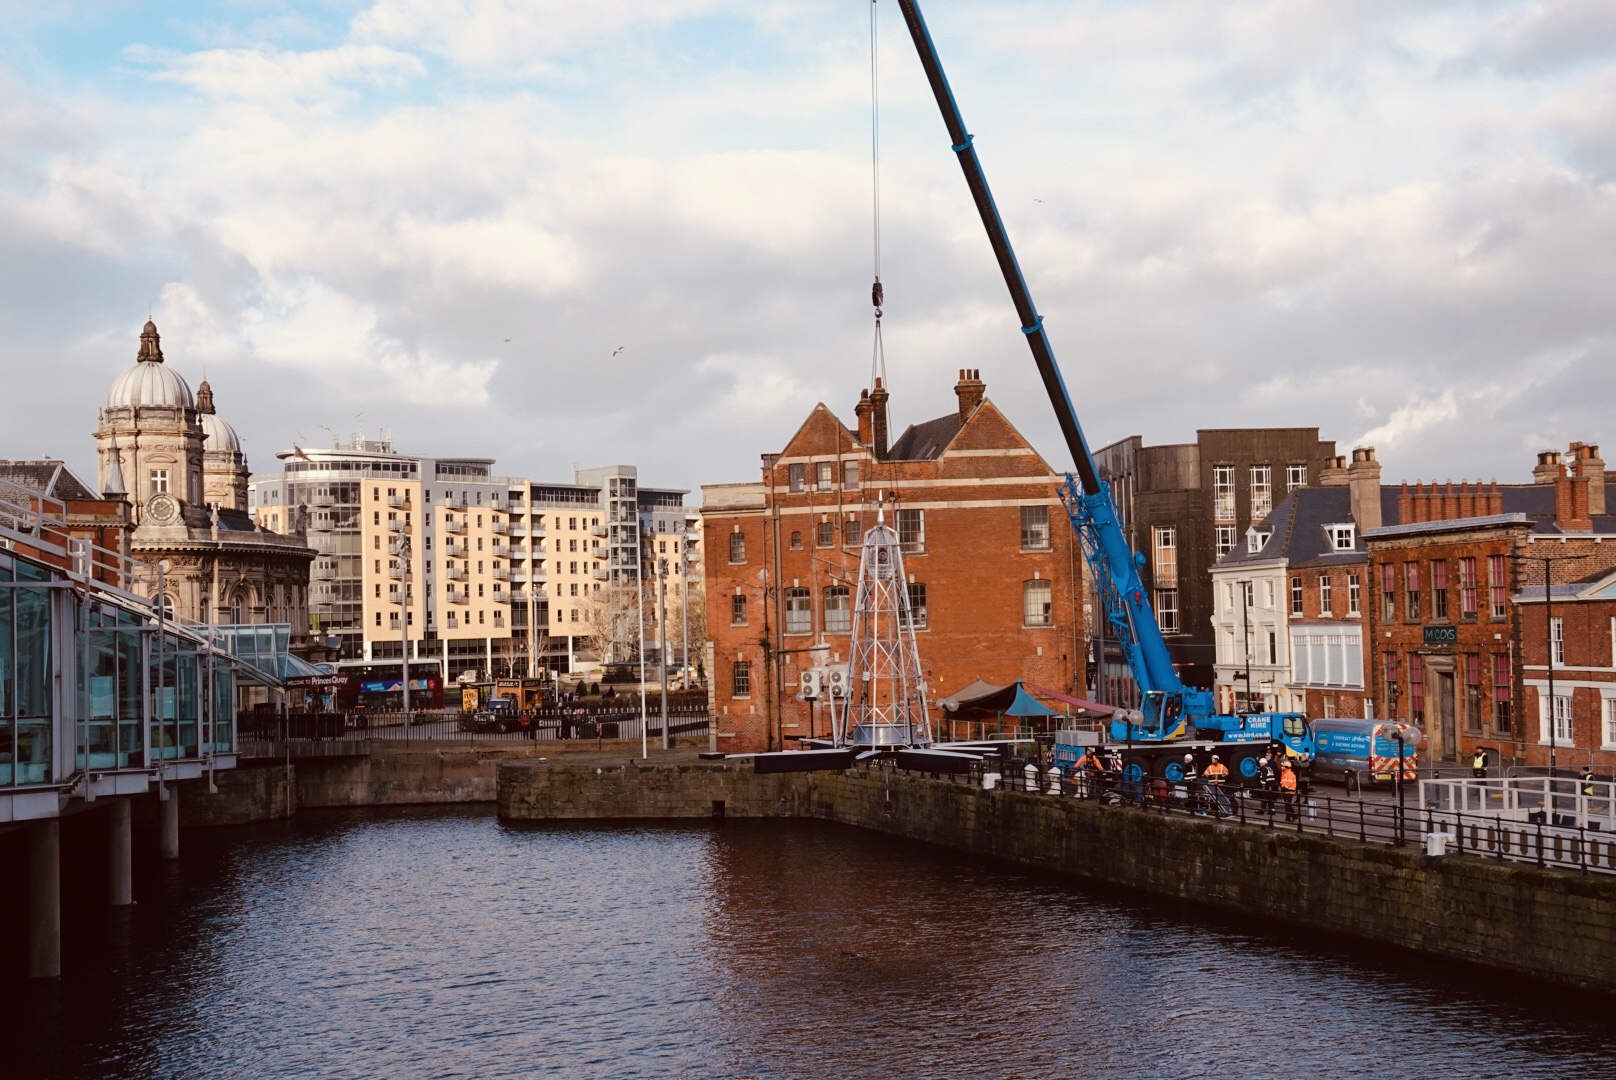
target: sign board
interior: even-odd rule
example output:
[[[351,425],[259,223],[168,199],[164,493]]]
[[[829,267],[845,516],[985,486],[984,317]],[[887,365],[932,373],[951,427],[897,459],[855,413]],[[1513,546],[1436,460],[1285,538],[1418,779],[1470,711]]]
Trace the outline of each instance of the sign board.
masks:
[[[476,687],[464,687],[462,690],[462,710],[468,712],[475,711],[479,706],[479,693]]]
[[[325,689],[339,689],[349,684],[350,677],[346,675],[337,674],[333,675],[297,676],[289,677],[285,682],[286,687],[308,689],[312,688]]]
[[[1457,644],[1458,636],[1458,626],[1446,625],[1448,626],[1423,626],[1423,644],[1428,645],[1452,645]]]

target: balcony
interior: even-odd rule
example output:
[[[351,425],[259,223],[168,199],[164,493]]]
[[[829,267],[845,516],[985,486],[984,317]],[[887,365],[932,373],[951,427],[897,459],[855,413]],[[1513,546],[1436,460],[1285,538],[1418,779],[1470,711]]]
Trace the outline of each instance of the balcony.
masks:
[[[465,580],[468,575],[468,571],[463,567],[445,568],[444,575],[447,579],[455,581]]]
[[[445,555],[451,558],[460,558],[466,556],[468,548],[464,542],[456,543],[452,542],[445,542],[444,551]]]
[[[506,625],[501,613],[495,611],[492,623],[493,627],[497,629],[504,628]]]
[[[497,567],[491,571],[493,578],[500,581],[506,581],[510,580],[510,571],[502,567]]]
[[[509,595],[512,603],[522,604],[526,604],[530,598],[530,592],[518,588],[511,591]]]
[[[465,495],[449,495],[444,498],[440,505],[450,508],[462,510],[466,510],[470,507],[470,503]]]
[[[494,534],[504,535],[508,534],[510,530],[508,523],[502,519],[497,519],[490,522],[490,529]]]
[[[528,552],[525,547],[514,544],[508,550],[509,558],[513,560],[526,560]]]
[[[446,532],[453,534],[464,534],[466,530],[466,523],[462,520],[450,516],[445,520],[444,527]]]
[[[325,533],[333,531],[335,526],[329,514],[311,515],[309,522],[309,532]]]
[[[405,520],[394,518],[388,521],[387,525],[390,532],[397,532],[402,533],[408,531],[408,524]]]
[[[390,495],[386,497],[387,505],[392,508],[402,508],[410,505],[409,494],[402,495]]]
[[[549,552],[547,545],[542,542],[536,542],[531,545],[531,550],[534,558],[541,559],[547,556]]]
[[[409,570],[407,566],[401,565],[399,566],[393,566],[388,568],[388,576],[395,580],[406,580],[409,575]]]
[[[546,526],[542,524],[542,519],[538,519],[531,524],[528,531],[530,536],[536,538],[543,538],[547,536],[547,530]]]
[[[606,538],[608,535],[607,527],[603,525],[595,525],[590,528],[590,532],[594,537],[601,538]]]
[[[394,555],[401,554],[407,543],[407,539],[403,537],[389,537],[387,548],[389,553]]]
[[[336,503],[334,496],[328,493],[314,494],[309,500],[310,505],[317,508],[333,507]]]
[[[548,575],[546,570],[542,568],[536,568],[531,571],[530,579],[534,584],[539,585],[546,583],[548,579]]]
[[[453,604],[467,604],[469,601],[469,593],[464,591],[452,591],[447,594],[448,601]]]
[[[609,570],[603,567],[596,567],[591,572],[592,577],[599,581],[606,581],[610,580],[610,574]]]
[[[496,589],[492,594],[492,598],[495,603],[508,603],[510,600],[510,594],[502,590]]]
[[[310,574],[311,580],[327,581],[337,579],[338,573],[336,567],[328,564],[315,563],[311,568]]]
[[[529,579],[528,571],[521,568],[514,568],[510,573],[508,580],[514,584],[521,584],[526,583]]]

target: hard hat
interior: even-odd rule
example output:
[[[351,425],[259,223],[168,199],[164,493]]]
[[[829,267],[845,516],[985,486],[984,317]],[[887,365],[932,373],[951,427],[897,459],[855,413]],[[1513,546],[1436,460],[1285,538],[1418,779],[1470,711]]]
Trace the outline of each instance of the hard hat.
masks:
[[[1193,761],[1193,754],[1187,752],[1184,756],[1184,760],[1189,761]]]
[[[1220,761],[1218,755],[1215,754],[1211,756],[1211,761],[1216,762]]]

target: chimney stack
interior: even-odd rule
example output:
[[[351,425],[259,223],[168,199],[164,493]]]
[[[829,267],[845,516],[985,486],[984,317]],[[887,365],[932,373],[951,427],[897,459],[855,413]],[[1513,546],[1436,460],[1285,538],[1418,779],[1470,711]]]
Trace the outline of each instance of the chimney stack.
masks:
[[[1338,455],[1327,459],[1319,474],[1318,486],[1325,487],[1344,487],[1349,485],[1349,478],[1346,455]]]
[[[1573,442],[1570,446],[1570,456],[1574,463],[1577,477],[1587,483],[1588,508],[1590,516],[1601,516],[1606,515],[1605,464],[1600,457],[1598,445]]]
[[[1347,470],[1352,518],[1360,532],[1380,527],[1382,523],[1381,498],[1381,467],[1376,459],[1373,447],[1359,447],[1352,450],[1351,463]]]
[[[1564,532],[1590,532],[1593,525],[1589,511],[1589,485],[1581,477],[1561,476],[1555,482],[1555,511],[1556,523]]]
[[[877,460],[884,460],[888,452],[888,428],[887,405],[889,395],[883,385],[883,380],[879,377],[875,379],[874,388],[870,395],[870,400],[872,407],[872,433],[873,437],[872,454]]]
[[[855,409],[857,424],[858,439],[865,448],[872,448],[874,441],[872,417],[874,406],[870,399],[869,390],[861,390],[860,398]]]
[[[1554,484],[1563,473],[1562,461],[1559,452],[1551,450],[1546,450],[1538,454],[1537,463],[1533,470],[1533,482],[1539,484]]]
[[[985,384],[981,381],[979,369],[961,369],[955,391],[958,399],[959,421],[962,426],[983,400],[985,395]]]

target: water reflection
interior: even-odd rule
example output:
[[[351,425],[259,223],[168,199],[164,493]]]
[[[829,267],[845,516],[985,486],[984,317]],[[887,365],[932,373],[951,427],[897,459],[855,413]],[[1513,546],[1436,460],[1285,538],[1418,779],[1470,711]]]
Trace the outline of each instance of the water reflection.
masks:
[[[23,1052],[23,1076],[843,1077],[848,1076],[1353,1076],[1422,1075],[1598,1077],[1616,1074],[1607,1010],[1564,995],[1513,997],[1420,970],[1367,964],[1349,949],[1297,946],[1295,932],[1195,917],[864,832],[808,822],[676,826],[503,828],[480,808],[311,813],[274,825],[191,835],[179,864],[141,866],[138,906],[122,926],[90,911],[70,917],[67,979],[43,993],[8,982],[7,1046]]]

